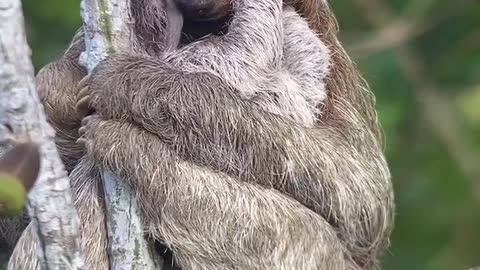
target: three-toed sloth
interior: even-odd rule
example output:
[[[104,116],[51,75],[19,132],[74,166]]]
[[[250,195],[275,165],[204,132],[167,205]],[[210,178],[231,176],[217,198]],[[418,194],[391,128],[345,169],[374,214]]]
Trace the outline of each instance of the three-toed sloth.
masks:
[[[70,174],[74,199],[82,224],[81,230],[88,269],[108,269],[107,246],[99,171],[107,168],[122,177],[134,190],[138,198],[147,235],[172,251],[175,267],[182,269],[374,269],[387,246],[393,220],[393,195],[389,172],[383,155],[379,129],[371,95],[338,41],[334,16],[324,0],[222,0],[197,1],[175,0],[132,0],[135,38],[132,55],[111,55],[79,84],[87,72],[78,63],[79,54],[85,49],[82,33],[76,36],[63,58],[45,67],[37,76],[37,86],[50,121],[57,131],[57,145]],[[36,269],[38,262],[33,251],[37,244],[36,232],[29,226],[19,241],[10,263],[10,269]]]

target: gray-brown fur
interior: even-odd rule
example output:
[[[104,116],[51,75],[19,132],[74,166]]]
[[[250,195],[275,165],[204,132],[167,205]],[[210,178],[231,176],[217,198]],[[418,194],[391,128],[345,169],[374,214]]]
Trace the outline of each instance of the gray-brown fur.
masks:
[[[145,48],[143,56],[116,56],[100,65],[89,81],[91,104],[99,115],[88,117],[84,123],[87,152],[96,165],[83,158],[70,175],[75,202],[83,224],[82,235],[87,255],[87,263],[94,269],[106,269],[106,245],[102,203],[98,187],[98,168],[108,168],[123,176],[137,192],[148,234],[172,249],[177,263],[184,269],[373,269],[387,245],[392,224],[393,199],[389,173],[382,153],[378,126],[372,101],[357,72],[337,41],[334,17],[323,0],[290,0],[330,50],[327,56],[321,46],[312,47],[321,59],[299,56],[304,42],[290,46],[293,57],[288,57],[289,44],[300,42],[288,29],[288,19],[296,16],[287,10],[282,13],[280,0],[237,0],[235,8],[252,5],[248,12],[235,12],[241,20],[233,21],[227,37],[213,37],[188,45],[172,53]],[[58,104],[46,112],[58,130],[68,130],[61,121],[76,125],[65,139],[57,139],[67,151],[61,152],[67,162],[84,153],[71,143],[76,139],[80,116],[62,120],[75,106],[75,84],[84,74],[74,60],[65,57],[39,75],[40,93],[45,103]],[[11,261],[11,269],[32,269],[34,237],[27,229]],[[148,22],[161,17],[142,16],[142,25],[161,25],[165,30],[165,22]],[[299,73],[303,60],[318,64]],[[75,80],[68,84],[60,78],[76,73]],[[303,102],[306,106],[290,107],[293,99]],[[299,85],[298,89],[282,99],[282,94]],[[147,1],[144,8],[157,5],[156,1]],[[73,67],[62,73],[57,65]],[[317,117],[316,123],[308,122],[309,114]],[[290,76],[289,85],[280,79]],[[67,55],[78,49],[74,44]]]

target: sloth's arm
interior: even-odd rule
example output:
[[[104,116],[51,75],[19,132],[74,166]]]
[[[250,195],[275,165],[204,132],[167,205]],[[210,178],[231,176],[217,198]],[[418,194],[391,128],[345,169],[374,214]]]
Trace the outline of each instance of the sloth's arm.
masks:
[[[204,73],[186,73],[180,72],[162,62],[131,57],[118,58],[104,62],[93,75],[88,90],[91,95],[91,104],[104,119],[128,120],[157,136],[183,158],[201,166],[206,166],[247,182],[255,182],[267,187],[273,187],[290,196],[322,216],[336,228],[350,250],[361,258],[369,258],[384,246],[392,216],[391,183],[382,150],[374,135],[363,123],[363,118],[353,113],[348,115],[349,119],[339,119],[319,124],[316,128],[305,128],[265,111],[239,96],[234,89],[229,88],[217,77]]]
[[[283,15],[284,37],[284,49],[282,65],[283,69],[287,71],[289,75],[298,85],[302,95],[312,107],[319,106],[326,98],[327,92],[325,84],[326,79],[330,71],[330,57],[331,51],[309,27],[307,21],[300,16],[291,6],[285,6]]]
[[[239,0],[234,2],[234,15],[229,25],[227,34],[220,37],[213,36],[187,45],[167,55],[166,60],[182,70],[207,72],[219,76],[231,85],[243,85],[242,89],[246,91],[255,91],[249,87],[251,82],[255,82],[266,76],[271,74],[279,68],[282,60],[283,44],[282,0],[274,0],[261,1],[255,0]]]
[[[324,269],[340,270],[349,269],[346,265],[353,266],[348,253],[343,247],[333,227],[321,217],[294,200],[273,189],[266,188],[253,183],[241,182],[226,174],[193,164],[180,158],[156,136],[127,122],[117,122],[113,120],[101,120],[99,116],[92,116],[85,119],[85,130],[86,148],[99,165],[113,171],[128,181],[138,196],[146,227],[150,235],[162,242],[174,252],[176,261],[185,269]]]
[[[84,42],[82,33],[80,32],[74,38],[70,46],[65,53],[62,58],[43,67],[36,76],[36,83],[38,94],[43,105],[49,122],[54,128],[56,132],[55,140],[61,157],[68,171],[72,170],[79,158],[83,155],[84,151],[76,142],[78,138],[78,129],[80,126],[81,119],[75,110],[77,93],[77,83],[88,73],[78,62],[80,54],[84,49]]]

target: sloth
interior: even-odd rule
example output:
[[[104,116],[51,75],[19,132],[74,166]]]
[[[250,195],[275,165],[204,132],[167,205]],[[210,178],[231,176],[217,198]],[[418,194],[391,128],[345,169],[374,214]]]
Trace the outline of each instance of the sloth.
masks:
[[[76,36],[63,58],[42,70],[37,77],[37,86],[50,121],[57,131],[57,146],[70,174],[73,196],[82,224],[82,237],[88,268],[108,269],[102,197],[99,181],[99,170],[108,169],[124,178],[137,194],[147,235],[168,248],[173,254],[173,265],[181,269],[372,269],[377,267],[379,257],[387,247],[393,221],[393,197],[389,171],[383,155],[379,129],[371,95],[337,40],[333,14],[324,0],[289,0],[283,5],[281,0],[235,0],[232,7],[228,1],[175,1],[185,18],[184,33],[176,49],[171,50],[171,38],[180,36],[170,24],[179,18],[169,18],[172,1],[132,0],[132,13],[135,20],[136,55],[114,55],[98,65],[91,75],[80,81],[87,73],[77,63],[80,52],[84,50],[82,33]],[[30,225],[21,237],[9,264],[10,269],[31,269],[39,266],[33,251],[38,246],[36,233]],[[214,26],[206,37],[187,31],[188,21],[197,17]],[[197,6],[201,2],[208,7]]]
[[[170,65],[191,73],[192,71],[208,73],[219,77],[230,86],[236,89],[242,97],[258,104],[270,112],[287,116],[297,122],[306,126],[312,126],[320,112],[318,108],[326,95],[324,80],[328,72],[329,58],[329,53],[327,48],[309,28],[307,23],[290,7],[282,8],[282,2],[278,0],[275,5],[267,5],[261,2],[252,6],[238,4],[234,11],[236,15],[225,30],[224,23],[224,17],[217,16],[227,16],[230,9],[230,1],[193,1],[177,0],[176,2],[187,19],[192,19],[196,22],[205,20],[204,15],[193,16],[202,10],[202,6],[206,6],[213,12],[207,16],[217,20],[216,26],[210,25],[207,29],[213,33],[219,34],[221,29],[227,33],[221,36],[210,36],[184,46],[177,50],[165,52],[159,58]],[[270,9],[275,13],[262,21],[263,25],[256,25],[253,21],[247,22],[240,19],[251,17],[249,8],[258,8]],[[181,23],[181,18],[174,19],[179,14],[169,7],[170,12],[166,12],[169,22]],[[86,111],[89,99],[85,97],[79,104],[81,114]],[[261,29],[265,32],[252,35],[244,33],[255,33]],[[141,50],[144,46],[135,46]],[[193,24],[187,21],[186,26]],[[144,13],[143,17],[150,17]],[[169,32],[174,31],[172,26]],[[148,32],[142,29],[141,33]],[[170,36],[180,36],[175,34]]]

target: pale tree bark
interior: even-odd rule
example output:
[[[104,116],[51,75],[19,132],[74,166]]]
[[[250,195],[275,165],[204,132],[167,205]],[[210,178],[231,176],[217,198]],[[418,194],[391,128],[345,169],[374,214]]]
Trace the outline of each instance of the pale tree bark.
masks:
[[[143,225],[140,216],[139,208],[132,190],[122,179],[110,172],[106,171],[102,173],[106,204],[106,214],[110,260],[110,268],[115,270],[130,269],[159,269],[155,261],[148,244],[144,237]],[[86,45],[86,51],[81,58],[81,62],[90,71],[109,53],[130,51],[129,45],[132,32],[128,25],[130,20],[130,0],[83,0],[81,7],[84,26]]]
[[[59,157],[54,141],[54,131],[47,121],[34,84],[34,73],[30,58],[30,50],[26,41],[23,17],[20,0],[0,0],[0,141],[4,144],[26,141],[32,141],[38,144],[41,150],[41,173],[34,187],[28,195],[28,210],[33,222],[37,226],[42,249],[38,251],[43,269],[83,269],[83,260],[81,254],[79,235],[79,220],[71,199],[69,180],[64,166]]]

